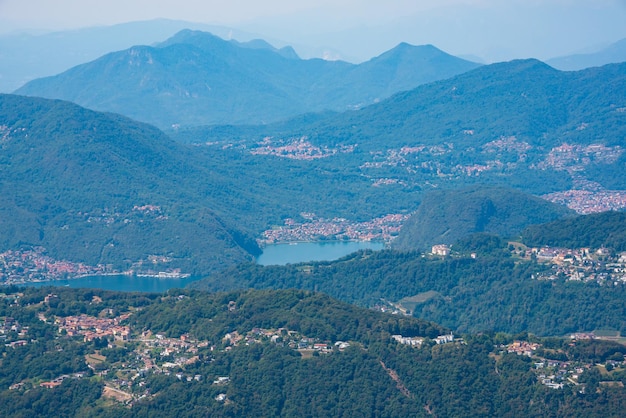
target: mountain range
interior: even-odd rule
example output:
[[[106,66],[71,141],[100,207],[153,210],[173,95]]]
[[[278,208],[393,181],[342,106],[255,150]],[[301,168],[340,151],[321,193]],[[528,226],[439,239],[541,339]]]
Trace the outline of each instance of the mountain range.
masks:
[[[626,62],[626,39],[622,39],[598,51],[571,55],[555,58],[545,61],[550,65],[560,70],[569,71],[573,71],[580,70],[591,67],[597,67],[612,63]]]
[[[420,86],[410,91],[397,94],[385,101],[357,111],[330,117],[310,130],[302,129],[297,132],[325,144],[354,141],[369,148],[371,144],[384,143],[388,146],[407,145],[411,143],[439,144],[449,142],[468,148],[480,146],[495,139],[513,136],[532,145],[544,145],[568,141],[589,144],[599,137],[608,145],[619,145],[623,136],[623,88],[626,83],[626,63],[616,64],[575,72],[560,72],[537,60],[519,60],[485,66],[448,79]]]
[[[77,65],[84,64],[110,52],[123,50],[136,45],[152,45],[168,38],[183,29],[205,30],[225,38],[232,37],[243,40],[250,40],[259,37],[248,33],[227,27],[164,19],[154,19],[156,20],[132,22],[109,26],[95,27],[46,33],[21,33],[13,32],[0,35],[0,93],[10,93],[32,79],[55,75]]]
[[[395,199],[387,205],[398,203],[404,198],[400,191],[424,191],[436,188],[449,188],[473,184],[498,184],[538,195],[575,189],[587,190],[593,183],[606,190],[623,190],[626,186],[623,175],[626,157],[623,151],[623,138],[626,133],[625,114],[626,63],[572,72],[558,71],[537,60],[521,60],[484,66],[452,78],[420,86],[413,90],[397,94],[382,102],[354,111],[337,114],[319,114],[265,126],[213,127],[181,129],[171,134],[175,138],[209,147],[229,145],[239,147],[241,154],[268,152],[266,147],[294,144],[304,138],[312,148],[335,150],[350,148],[351,152],[336,152],[309,162],[309,166],[327,166],[336,161],[342,172],[364,177],[384,189],[395,189]]]
[[[262,126],[242,126],[231,128],[227,134],[219,127],[215,137],[211,136],[215,128],[189,129],[196,138],[212,140],[231,136],[235,138],[261,138],[267,135],[281,135],[306,136],[320,144],[356,143],[369,149],[383,143],[385,148],[421,142],[429,145],[449,142],[471,149],[498,138],[513,136],[530,144],[543,146],[570,141],[583,144],[591,143],[600,136],[606,145],[621,144],[624,96],[622,92],[625,82],[626,63],[606,65],[602,67],[572,72],[559,71],[537,60],[529,59],[486,65],[453,77],[419,86],[414,89],[396,94],[388,99],[354,111],[337,114],[325,114]]]
[[[278,50],[260,40],[243,43],[225,40],[205,32],[184,30],[157,46],[136,46],[123,51],[111,53],[89,63],[78,66],[56,76],[33,80],[17,90],[17,94],[68,100],[95,110],[116,112],[164,128],[174,125],[193,125],[247,123],[266,123],[308,112],[357,108],[387,97],[396,92],[413,88],[421,84],[449,77],[476,68],[478,64],[448,55],[432,46],[417,47],[402,43],[390,51],[365,63],[356,65],[345,62],[316,59],[302,60],[288,47]]]
[[[45,247],[55,258],[114,265],[118,269],[178,268],[201,275],[251,257],[260,251],[254,241],[267,229],[284,226],[285,219],[300,221],[303,212],[329,219],[342,217],[356,223],[387,215],[417,212],[426,191],[494,184],[536,195],[555,194],[581,190],[591,196],[598,191],[623,190],[626,158],[623,152],[626,64],[617,64],[576,72],[561,72],[533,59],[479,67],[450,79],[433,82],[356,111],[310,114],[272,125],[180,128],[168,132],[175,141],[154,127],[112,114],[91,111],[67,102],[10,95],[2,96],[2,164],[3,246],[8,249],[31,245]],[[272,62],[300,62],[289,49],[278,50],[261,41],[240,45],[197,32],[180,33],[245,56],[271,57]],[[552,219],[535,219],[527,213],[516,224],[516,230],[532,223]],[[172,40],[172,46],[154,49],[198,48]],[[396,52],[413,47],[401,45]],[[580,203],[564,200],[569,206]]]

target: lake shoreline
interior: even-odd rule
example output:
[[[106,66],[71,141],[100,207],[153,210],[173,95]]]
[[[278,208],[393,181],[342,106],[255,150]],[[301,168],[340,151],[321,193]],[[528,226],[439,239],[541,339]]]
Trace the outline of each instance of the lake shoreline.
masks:
[[[350,239],[342,240],[344,239],[329,239],[325,240],[280,240],[274,241],[258,240],[257,243],[261,249],[268,246],[277,245],[281,245],[312,244],[324,244],[347,243],[370,243],[387,245],[389,242],[379,239],[374,240]]]
[[[298,242],[292,241],[279,244],[268,244],[261,255],[256,258],[256,263],[263,266],[293,264],[309,262],[313,262],[332,261],[361,250],[381,250],[385,248],[385,243],[376,241],[350,240],[329,240],[325,241],[308,241]]]
[[[12,283],[18,286],[91,288],[95,288],[115,291],[163,293],[172,288],[184,288],[189,284],[205,276],[191,276],[187,274],[181,274],[176,277],[156,274],[145,274],[127,271],[118,273],[110,272],[97,275],[87,275],[80,277],[51,280],[32,281],[21,283]],[[332,241],[319,241],[291,242],[280,244],[269,244],[265,246],[263,254],[256,258],[255,262],[262,266],[294,264],[300,263],[332,261],[362,250],[383,250],[385,246],[384,242],[364,241]]]

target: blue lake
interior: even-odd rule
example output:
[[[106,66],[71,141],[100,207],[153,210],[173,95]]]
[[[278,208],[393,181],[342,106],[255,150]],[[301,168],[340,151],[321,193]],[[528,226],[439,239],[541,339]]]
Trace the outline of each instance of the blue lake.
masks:
[[[313,261],[330,261],[335,260],[357,251],[365,249],[380,250],[384,248],[384,244],[377,242],[351,242],[322,242],[267,245],[263,250],[263,254],[257,258],[257,263],[261,265],[282,265]],[[108,290],[132,292],[151,292],[162,293],[172,288],[181,288],[202,277],[193,277],[177,279],[169,278],[136,277],[121,275],[110,275],[108,276],[92,276],[70,280],[62,280],[32,283],[28,284],[36,287],[49,286],[65,286],[75,288],[96,288]]]
[[[115,291],[136,292],[148,292],[163,293],[172,288],[182,288],[194,281],[200,279],[200,277],[193,277],[177,279],[148,277],[138,277],[122,275],[108,275],[106,276],[91,276],[69,280],[60,280],[32,283],[28,284],[36,287],[51,286],[64,286],[74,288],[96,288]]]
[[[263,254],[257,258],[257,263],[261,265],[282,265],[313,261],[330,261],[335,260],[357,251],[367,249],[376,250],[380,250],[384,248],[384,244],[380,242],[361,242],[350,241],[346,242],[325,242],[303,243],[281,244],[268,245],[263,250]]]

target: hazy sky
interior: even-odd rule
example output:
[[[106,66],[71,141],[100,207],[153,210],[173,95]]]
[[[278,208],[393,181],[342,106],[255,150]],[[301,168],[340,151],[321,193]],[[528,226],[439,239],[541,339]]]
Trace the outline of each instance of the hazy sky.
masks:
[[[0,17],[16,21],[23,26],[54,28],[78,27],[99,24],[120,23],[135,20],[143,20],[162,17],[207,23],[235,25],[258,19],[312,13],[316,14],[325,13],[329,20],[344,19],[353,23],[374,23],[381,19],[389,19],[447,4],[482,4],[490,1],[473,0],[384,0],[314,0],[297,1],[289,0],[232,0],[228,1],[205,0],[28,0],[0,0]]]
[[[204,0],[0,0],[0,23],[3,31],[30,28],[56,30],[164,18],[230,26],[294,44],[300,44],[337,51],[356,60],[363,60],[378,54],[402,41],[417,44],[431,43],[453,54],[473,54],[491,61],[504,59],[532,57],[544,59],[592,48],[626,38],[626,0],[314,0],[234,0],[226,1]]]

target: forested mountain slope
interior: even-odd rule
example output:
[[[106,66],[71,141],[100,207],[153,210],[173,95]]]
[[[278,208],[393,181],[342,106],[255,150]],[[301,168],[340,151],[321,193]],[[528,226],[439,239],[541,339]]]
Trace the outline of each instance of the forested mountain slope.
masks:
[[[191,142],[218,152],[218,147],[229,147],[228,153],[238,149],[243,158],[249,154],[266,155],[272,173],[282,174],[281,166],[287,158],[306,160],[312,176],[319,172],[329,172],[328,166],[342,175],[368,180],[372,186],[399,194],[397,199],[388,200],[388,205],[401,206],[404,211],[415,212],[421,192],[440,188],[449,189],[473,185],[500,185],[538,195],[567,191],[572,193],[548,198],[582,209],[594,205],[593,197],[597,192],[625,191],[626,154],[623,148],[623,139],[626,134],[626,64],[616,64],[574,72],[560,72],[536,60],[521,60],[484,66],[449,79],[428,84],[356,111],[331,114],[307,115],[277,124],[260,126],[227,126],[181,129],[172,132],[172,136],[182,142]],[[582,194],[590,196],[587,202],[570,202]]]
[[[0,245],[2,251],[41,247],[53,258],[92,265],[103,264],[117,271],[131,268],[137,271],[182,269],[186,273],[204,273],[220,266],[245,260],[258,250],[255,243],[235,226],[234,219],[222,217],[229,211],[229,201],[225,199],[221,207],[215,204],[223,192],[220,178],[212,178],[194,159],[190,150],[174,142],[154,127],[132,121],[118,115],[97,113],[67,102],[3,95],[0,99]]]
[[[616,64],[575,72],[563,72],[556,70],[537,60],[519,60],[483,66],[455,77],[421,86],[410,91],[397,94],[385,101],[357,111],[328,118],[321,126],[317,126],[311,139],[326,143],[357,141],[369,150],[376,144],[384,143],[388,146],[407,145],[408,141],[429,144],[448,142],[471,149],[502,137],[514,137],[533,146],[552,146],[562,142],[586,144],[594,143],[600,133],[606,145],[618,145],[624,130],[623,89],[626,84],[626,63]]]
[[[503,188],[474,187],[467,189],[458,189],[428,192],[424,197],[418,209],[405,223],[398,237],[393,243],[394,248],[402,250],[429,250],[431,246],[439,244],[454,244],[459,240],[475,233],[488,233],[506,237],[517,235],[526,227],[530,225],[541,224],[573,214],[564,207],[515,190]]]
[[[193,125],[239,123],[266,123],[308,112],[327,110],[345,110],[369,104],[402,90],[407,90],[424,83],[445,78],[476,68],[477,64],[451,56],[431,46],[418,47],[402,44],[389,52],[360,65],[317,59],[301,60],[290,47],[279,50],[262,41],[243,43],[227,41],[205,32],[184,30],[157,46],[136,46],[124,51],[110,53],[92,62],[78,66],[56,76],[31,81],[15,92],[19,94],[68,100],[96,110],[113,111],[164,128],[174,125]]]
[[[243,264],[194,283],[194,287],[211,291],[235,289],[284,289],[295,288],[321,291],[341,300],[369,307],[386,306],[389,301],[409,308],[412,315],[437,322],[458,332],[500,331],[514,333],[526,331],[541,335],[563,335],[567,333],[607,328],[626,331],[626,323],[623,313],[626,288],[623,284],[615,286],[560,280],[538,280],[541,276],[551,274],[550,265],[513,259],[504,248],[486,255],[476,248],[480,239],[467,247],[478,253],[477,259],[467,254],[448,258],[426,257],[419,253],[401,253],[390,251],[357,253],[335,262],[315,263],[264,267],[252,264]]]
[[[83,289],[31,289],[1,288],[0,311],[16,329],[27,331],[18,344],[15,331],[6,334],[8,343],[0,346],[3,362],[0,372],[0,399],[5,415],[18,416],[169,417],[174,416],[267,417],[350,417],[354,416],[405,417],[509,416],[536,415],[619,417],[624,407],[624,347],[614,342],[541,339],[524,334],[451,335],[438,325],[429,322],[357,308],[319,294],[297,290],[232,292],[215,294],[180,290],[161,295],[122,293]],[[532,358],[511,351],[520,346],[531,350]],[[556,369],[564,372],[548,379],[540,375]],[[111,329],[121,332],[114,338]]]
[[[604,247],[619,252],[626,251],[626,212],[605,212],[555,221],[547,224],[530,226],[523,231],[522,237],[525,242],[533,246],[546,246],[572,248],[581,248],[585,247],[598,249]]]

